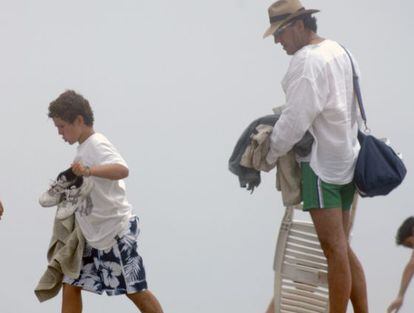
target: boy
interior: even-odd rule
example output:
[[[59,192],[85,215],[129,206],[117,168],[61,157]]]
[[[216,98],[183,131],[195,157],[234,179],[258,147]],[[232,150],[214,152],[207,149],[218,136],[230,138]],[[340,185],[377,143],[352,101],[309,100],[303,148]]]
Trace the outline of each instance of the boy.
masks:
[[[397,297],[390,305],[387,310],[387,313],[398,312],[403,304],[404,296],[406,291],[413,276],[414,272],[414,250],[403,272],[399,292]],[[408,248],[414,249],[414,216],[408,218],[402,223],[397,232],[396,241],[397,245],[401,245]]]
[[[94,118],[93,113],[88,101],[81,95],[72,90],[68,90],[60,95],[57,99],[50,103],[48,115],[53,121],[64,141],[70,144],[78,143],[77,154],[71,167],[74,173],[79,176],[89,177],[94,182],[94,187],[88,196],[80,201],[75,213],[76,220],[86,240],[80,276],[75,280],[65,276],[63,282],[62,313],[82,313],[81,289],[101,294],[105,291],[109,295],[116,295],[125,294],[137,307],[142,313],[163,313],[162,309],[157,299],[148,289],[142,259],[137,252],[138,218],[132,214],[132,209],[126,198],[124,179],[130,174],[126,163],[114,146],[101,134],[95,132],[93,126]]]

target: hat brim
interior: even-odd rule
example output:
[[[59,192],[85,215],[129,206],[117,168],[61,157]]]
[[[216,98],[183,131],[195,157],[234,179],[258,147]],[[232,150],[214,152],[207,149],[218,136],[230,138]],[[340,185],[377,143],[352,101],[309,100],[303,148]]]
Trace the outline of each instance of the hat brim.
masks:
[[[287,18],[279,22],[274,23],[270,25],[270,26],[266,31],[263,36],[263,38],[265,38],[271,35],[275,32],[282,26],[293,19],[299,16],[316,13],[320,12],[320,10],[310,9],[308,10],[300,10],[294,13]]]

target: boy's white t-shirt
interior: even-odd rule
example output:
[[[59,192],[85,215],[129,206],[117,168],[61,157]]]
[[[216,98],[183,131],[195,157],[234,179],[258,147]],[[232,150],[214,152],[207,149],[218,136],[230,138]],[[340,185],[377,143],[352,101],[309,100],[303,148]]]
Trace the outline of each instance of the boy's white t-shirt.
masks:
[[[100,178],[91,176],[94,186],[89,196],[85,198],[79,206],[75,214],[79,226],[87,242],[93,247],[100,250],[104,250],[113,246],[116,242],[115,237],[121,234],[128,229],[129,220],[132,216],[132,208],[127,200],[126,195],[125,184],[123,180],[113,180]],[[120,164],[127,167],[126,163],[119,153],[106,137],[99,133],[94,133],[78,146],[75,162],[80,162],[85,166],[94,167],[92,166],[107,164]]]

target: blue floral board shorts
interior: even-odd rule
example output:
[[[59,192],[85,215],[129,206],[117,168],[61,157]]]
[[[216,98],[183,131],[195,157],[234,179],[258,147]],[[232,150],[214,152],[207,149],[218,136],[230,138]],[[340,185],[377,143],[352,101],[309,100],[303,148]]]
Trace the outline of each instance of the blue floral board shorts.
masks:
[[[133,217],[129,223],[129,231],[121,237],[116,237],[116,244],[108,250],[99,250],[92,247],[86,243],[85,245],[80,275],[76,280],[65,276],[62,283],[64,283],[82,288],[84,290],[93,292],[99,294],[105,292],[109,295],[118,295],[135,293],[147,289],[146,277],[142,259],[137,250],[137,240],[139,232],[138,221],[138,217]]]

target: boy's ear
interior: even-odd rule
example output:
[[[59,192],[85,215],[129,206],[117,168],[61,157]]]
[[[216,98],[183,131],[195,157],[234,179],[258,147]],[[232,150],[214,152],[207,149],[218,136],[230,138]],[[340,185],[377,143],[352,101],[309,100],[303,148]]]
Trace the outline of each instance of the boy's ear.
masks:
[[[78,125],[84,125],[84,119],[82,115],[78,115],[75,119],[75,120],[74,122]]]

